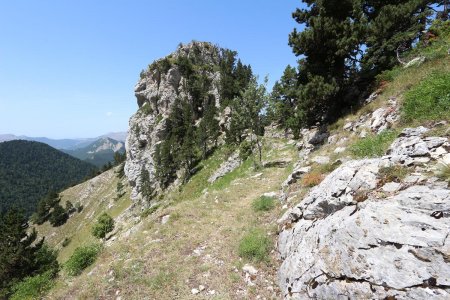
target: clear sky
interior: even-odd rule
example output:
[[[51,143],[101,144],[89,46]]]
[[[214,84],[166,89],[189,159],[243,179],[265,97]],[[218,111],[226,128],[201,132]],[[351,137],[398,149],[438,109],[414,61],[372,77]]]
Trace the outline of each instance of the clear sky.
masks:
[[[174,51],[180,42],[186,43],[192,40],[208,41],[236,51],[244,63],[252,65],[253,71],[261,77],[269,75],[269,87],[280,77],[287,64],[296,65],[296,58],[288,45],[288,35],[297,25],[290,15],[299,4],[300,0],[229,0],[225,1],[207,0],[135,0],[86,0],[68,1],[62,0],[16,1],[0,0],[0,134],[10,133],[20,135],[60,138],[93,137],[112,131],[127,131],[128,119],[137,109],[133,88],[139,77],[140,71],[153,61]]]

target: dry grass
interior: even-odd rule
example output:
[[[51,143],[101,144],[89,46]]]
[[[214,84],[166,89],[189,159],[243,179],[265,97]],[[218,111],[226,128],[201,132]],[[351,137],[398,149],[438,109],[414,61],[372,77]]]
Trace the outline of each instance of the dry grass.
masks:
[[[301,184],[306,187],[311,187],[315,186],[319,184],[323,181],[324,177],[325,176],[321,173],[313,170],[313,171],[310,172],[304,175],[301,180]]]
[[[127,193],[118,200],[113,200],[116,196],[116,187],[119,180],[116,175],[114,170],[110,170],[88,181],[68,189],[61,193],[63,203],[70,200],[73,204],[80,203],[85,208],[79,213],[75,212],[63,226],[57,227],[53,227],[47,222],[42,225],[36,227],[39,235],[45,237],[46,241],[53,247],[59,250],[58,259],[61,262],[65,262],[72,254],[77,247],[87,245],[97,241],[90,233],[92,224],[101,213],[106,212],[114,218],[118,216],[130,206],[131,202],[129,196],[130,192],[128,187],[126,187]],[[63,245],[65,239],[70,239],[70,243],[64,248]]]
[[[259,270],[255,283],[255,288],[248,288],[241,268],[248,260],[239,256],[239,244],[243,237],[254,228],[268,237],[270,251],[274,249],[276,229],[273,225],[281,213],[281,208],[277,206],[263,214],[255,213],[251,203],[264,193],[278,190],[281,183],[287,176],[290,168],[265,168],[260,171],[255,171],[242,165],[231,178],[220,179],[215,188],[208,188],[206,193],[200,192],[205,189],[203,181],[217,164],[214,160],[220,158],[212,156],[205,164],[204,169],[194,176],[184,189],[165,198],[172,204],[166,207],[162,204],[159,209],[134,226],[136,230],[128,236],[123,235],[109,247],[105,247],[93,268],[86,271],[69,284],[62,277],[49,296],[53,298],[74,298],[81,299],[104,298],[108,299],[120,296],[125,299],[254,299],[258,295],[270,299],[277,299],[281,297],[266,288],[270,286],[277,290],[276,278],[277,262],[271,254],[261,262],[250,262]],[[282,143],[271,141],[274,150],[265,153],[264,160],[274,160],[280,158],[296,158],[293,147],[282,147]],[[190,289],[204,285],[206,290],[193,297]],[[161,224],[161,216],[170,214],[169,223]],[[207,294],[214,290],[215,295]],[[254,176],[260,172],[261,176]],[[92,272],[91,276],[86,274]]]

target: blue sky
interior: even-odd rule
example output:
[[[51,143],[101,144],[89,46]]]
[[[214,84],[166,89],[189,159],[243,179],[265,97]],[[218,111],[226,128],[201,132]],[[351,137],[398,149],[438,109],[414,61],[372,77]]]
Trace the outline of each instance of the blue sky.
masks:
[[[0,0],[0,133],[57,138],[94,137],[111,131],[127,131],[128,119],[137,109],[133,88],[139,77],[140,71],[153,61],[174,51],[180,42],[186,43],[192,40],[209,41],[237,51],[244,63],[251,64],[254,72],[262,77],[269,74],[269,87],[280,77],[287,64],[296,65],[296,59],[287,43],[289,34],[297,25],[290,15],[299,4],[299,0],[238,0],[217,1],[211,0],[119,1],[113,0],[105,1],[24,0],[12,1]]]

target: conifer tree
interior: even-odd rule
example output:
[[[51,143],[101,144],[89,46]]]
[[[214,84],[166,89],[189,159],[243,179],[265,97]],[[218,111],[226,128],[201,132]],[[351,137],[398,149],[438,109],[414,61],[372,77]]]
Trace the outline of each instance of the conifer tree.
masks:
[[[58,268],[58,264],[56,260],[56,254],[44,244],[44,238],[36,242],[37,234],[34,229],[29,233],[27,233],[27,220],[22,213],[15,209],[12,209],[7,212],[0,215],[0,298],[6,298],[9,293],[9,288],[15,283],[27,276],[31,276],[51,270],[55,275]]]
[[[368,0],[364,2],[364,13],[367,19],[368,24],[367,37],[365,43],[367,47],[367,52],[363,55],[362,66],[366,76],[372,78],[377,74],[384,70],[389,69],[398,64],[397,57],[397,52],[411,48],[413,43],[417,40],[425,29],[431,12],[428,5],[436,1],[422,0],[398,0],[389,2],[378,0]]]

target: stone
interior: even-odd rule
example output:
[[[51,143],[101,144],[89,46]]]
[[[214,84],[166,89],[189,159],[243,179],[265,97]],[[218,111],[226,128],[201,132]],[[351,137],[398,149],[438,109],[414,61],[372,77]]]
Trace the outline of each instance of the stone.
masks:
[[[245,264],[242,269],[244,273],[247,273],[251,275],[256,275],[258,272],[256,268],[248,264]]]
[[[346,149],[346,147],[336,147],[334,151],[332,152],[339,154],[337,153],[341,153],[345,151]]]
[[[338,135],[334,134],[336,135],[333,135],[329,137],[328,136],[327,142],[328,140],[328,144],[335,144],[338,140],[339,136],[338,138]]]
[[[282,264],[278,274],[281,288],[285,299],[336,299],[340,295],[349,295],[353,299],[382,299],[396,294],[397,299],[442,299],[450,297],[450,264],[446,262],[442,253],[449,253],[450,242],[447,238],[450,218],[436,219],[430,216],[436,211],[448,211],[450,207],[450,190],[425,186],[413,186],[381,201],[370,197],[356,207],[344,205],[337,209],[329,210],[327,215],[318,215],[311,219],[304,217],[295,222],[292,229],[282,231],[279,236],[279,249],[282,260]],[[426,292],[426,285],[433,286],[433,295]],[[319,196],[316,203],[323,203],[324,198]],[[290,290],[295,292],[289,297]]]
[[[428,172],[431,162],[430,153],[441,147],[446,149],[447,138],[423,138],[420,128],[406,131],[391,144],[390,154],[379,158],[347,161],[332,172],[318,185],[310,190],[301,202],[286,211],[278,221],[279,226],[278,249],[281,262],[278,277],[283,299],[450,299],[450,240],[448,236],[450,225],[450,191],[447,183],[436,177],[426,178],[421,172]],[[426,162],[429,168],[415,167],[417,171],[404,178],[404,184],[390,181],[379,188],[379,169],[397,164]],[[450,159],[450,154],[444,154],[435,164],[445,158]]]
[[[201,292],[196,288],[192,288],[191,291],[192,294],[195,295],[199,294]]]
[[[440,158],[441,157],[445,156],[447,154],[447,150],[443,147],[439,147],[437,148],[433,151],[430,153],[432,158],[435,159],[435,160]]]
[[[352,127],[353,123],[351,122],[346,123],[343,127],[344,131],[345,130],[351,131],[352,129]]]
[[[372,132],[380,133],[381,132],[386,129],[390,128],[394,122],[398,121],[398,115],[396,106],[396,102],[395,101],[388,107],[382,107],[378,109],[373,112],[370,121],[370,128]]]
[[[450,153],[445,155],[442,158],[441,163],[445,164],[446,165],[450,166]]]
[[[272,198],[276,198],[278,195],[278,193],[274,191],[270,192],[268,192],[263,194],[262,196]]]
[[[403,129],[399,136],[405,136],[409,137],[414,136],[421,136],[425,133],[429,131],[429,129],[422,126],[420,126],[416,128],[407,128]]]
[[[395,192],[399,190],[401,186],[401,184],[396,182],[389,182],[382,186],[382,191],[387,192]]]
[[[214,182],[218,179],[231,172],[237,168],[241,165],[242,161],[239,156],[239,152],[234,152],[228,159],[228,160],[221,164],[218,170],[217,169],[214,173],[208,180],[209,184]]]
[[[368,135],[367,134],[366,130],[362,130],[359,135],[360,138],[364,138]]]
[[[198,289],[200,292],[205,290],[205,286],[203,285],[199,285]]]
[[[312,161],[318,164],[324,165],[322,164],[328,164],[330,162],[330,158],[327,156],[316,156],[312,158]]]
[[[161,224],[163,224],[163,225],[167,223],[168,222],[170,218],[170,214],[166,215],[164,215],[161,219]]]

